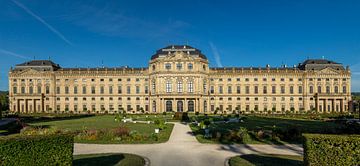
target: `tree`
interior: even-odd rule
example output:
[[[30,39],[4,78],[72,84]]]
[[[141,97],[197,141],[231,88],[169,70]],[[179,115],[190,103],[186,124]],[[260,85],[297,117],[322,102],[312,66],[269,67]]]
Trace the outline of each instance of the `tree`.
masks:
[[[9,108],[8,92],[4,92],[0,91],[0,118],[2,117],[2,113],[3,111],[7,111]]]

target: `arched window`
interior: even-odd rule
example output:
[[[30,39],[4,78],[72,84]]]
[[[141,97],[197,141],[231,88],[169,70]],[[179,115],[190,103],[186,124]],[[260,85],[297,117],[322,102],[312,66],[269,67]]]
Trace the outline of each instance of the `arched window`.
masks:
[[[334,92],[337,93],[338,93],[338,86],[335,86],[334,88]]]
[[[183,91],[183,85],[182,81],[178,81],[177,86],[177,91],[178,93],[182,93]]]
[[[156,112],[156,101],[153,101],[152,104],[152,111],[155,112]]]
[[[188,112],[194,112],[194,101],[188,101]]]
[[[172,110],[172,101],[166,101],[166,112],[171,112]]]

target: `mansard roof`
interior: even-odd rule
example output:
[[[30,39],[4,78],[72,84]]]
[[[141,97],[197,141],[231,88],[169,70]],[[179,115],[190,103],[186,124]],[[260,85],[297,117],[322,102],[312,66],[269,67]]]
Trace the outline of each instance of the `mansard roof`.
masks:
[[[207,60],[207,57],[203,54],[202,54],[200,50],[195,48],[191,46],[185,45],[170,45],[168,46],[163,48],[156,51],[156,55],[155,53],[151,58],[151,60],[158,58],[161,55],[168,55],[169,53],[173,53],[177,51],[181,51],[182,52],[187,53],[192,56],[197,56],[203,59]]]
[[[310,59],[306,60],[302,63],[298,65],[299,69],[304,70],[321,70],[325,68],[332,68],[338,70],[345,70],[344,66],[340,63],[335,62],[330,60],[324,59]]]
[[[15,66],[15,70],[21,70],[29,68],[36,70],[43,71],[53,71],[57,70],[61,68],[58,64],[56,64],[53,62],[49,60],[33,60],[24,63],[18,64]]]

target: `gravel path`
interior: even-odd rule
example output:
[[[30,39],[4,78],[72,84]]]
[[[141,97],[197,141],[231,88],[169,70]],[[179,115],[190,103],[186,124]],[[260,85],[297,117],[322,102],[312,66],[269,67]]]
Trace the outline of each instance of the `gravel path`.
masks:
[[[175,123],[174,128],[171,134],[169,141],[165,143],[155,144],[81,144],[75,143],[74,155],[81,154],[110,153],[129,153],[136,154],[147,157],[150,161],[150,165],[155,166],[223,166],[227,158],[237,155],[258,153],[277,154],[298,155],[302,155],[303,150],[301,145],[295,145],[291,144],[285,145],[244,145],[240,144],[230,145],[208,144],[200,144],[193,135],[190,128],[187,124]]]

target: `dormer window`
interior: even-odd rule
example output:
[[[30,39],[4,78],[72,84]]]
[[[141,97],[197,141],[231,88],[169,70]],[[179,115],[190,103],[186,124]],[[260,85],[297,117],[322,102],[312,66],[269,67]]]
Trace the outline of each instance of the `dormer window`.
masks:
[[[181,63],[177,63],[176,67],[177,67],[178,70],[181,70],[182,68],[182,64]]]
[[[191,70],[193,69],[193,64],[191,63],[188,64],[188,69]]]
[[[170,63],[166,63],[165,65],[165,69],[170,70],[171,68],[171,64]]]

